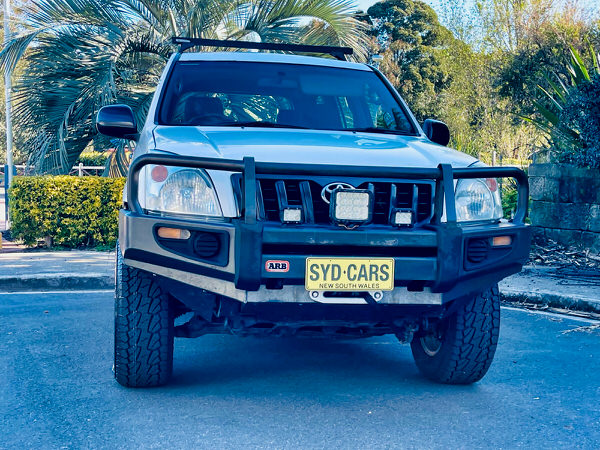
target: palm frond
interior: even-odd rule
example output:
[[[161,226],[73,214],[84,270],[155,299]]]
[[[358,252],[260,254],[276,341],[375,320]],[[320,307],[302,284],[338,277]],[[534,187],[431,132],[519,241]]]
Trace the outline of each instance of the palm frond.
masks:
[[[589,73],[581,56],[577,50],[572,46],[570,46],[571,63],[569,67],[568,66],[569,71],[573,77],[573,81],[574,85],[580,84],[585,81],[590,81],[590,77]]]
[[[14,123],[28,136],[27,149],[39,172],[67,173],[81,151],[93,141],[95,146],[114,147],[114,143],[96,134],[94,122],[98,108],[110,103],[121,102],[131,105],[140,124],[145,120],[156,84],[166,61],[172,51],[169,39],[176,34],[198,37],[252,39],[274,42],[289,42],[352,46],[358,59],[365,58],[366,38],[364,25],[353,18],[354,4],[352,0],[37,0],[26,10],[25,31],[8,42],[0,52],[0,66],[14,68],[22,59],[27,61],[27,69],[16,80],[14,90]],[[127,161],[124,150],[117,150],[106,173],[122,173]]]
[[[115,151],[110,155],[106,163],[104,172],[102,176],[114,178],[126,176],[127,174],[130,161],[130,155],[132,151],[130,142],[123,140],[117,140],[114,147]]]
[[[556,77],[558,81],[556,84],[548,75],[544,75],[545,80],[552,89],[553,93],[557,96],[561,103],[563,103],[567,100],[568,91],[566,87],[562,82],[558,76]],[[538,88],[540,87],[538,84]]]
[[[562,109],[563,109],[563,105],[555,98],[553,94],[550,93],[545,89],[542,86],[538,85],[537,88],[540,92],[546,96],[546,97],[551,103],[557,111],[559,114]],[[560,92],[555,91],[554,94],[558,96],[559,100],[561,98],[560,96]],[[564,103],[564,100],[560,100],[563,101]]]

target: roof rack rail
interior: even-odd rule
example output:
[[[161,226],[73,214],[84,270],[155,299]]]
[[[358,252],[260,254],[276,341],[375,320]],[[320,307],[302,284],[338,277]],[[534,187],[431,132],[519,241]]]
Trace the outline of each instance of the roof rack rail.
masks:
[[[191,48],[197,46],[205,46],[229,48],[268,50],[296,52],[329,54],[339,60],[346,60],[345,55],[353,55],[353,49],[349,47],[321,46],[298,44],[270,43],[242,41],[209,39],[199,38],[172,37],[172,43],[180,46],[179,52],[182,53]]]

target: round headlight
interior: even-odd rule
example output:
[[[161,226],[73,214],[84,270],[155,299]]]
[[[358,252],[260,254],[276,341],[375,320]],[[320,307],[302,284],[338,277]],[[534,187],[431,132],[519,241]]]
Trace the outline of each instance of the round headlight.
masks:
[[[502,217],[502,210],[497,185],[488,182],[482,179],[461,179],[457,184],[455,195],[457,221],[468,221],[497,220]],[[493,186],[496,187],[492,193]]]
[[[222,216],[221,211],[213,189],[208,180],[197,170],[189,170],[179,170],[171,174],[166,180],[160,189],[158,196],[158,210],[162,212],[196,215],[211,216]]]

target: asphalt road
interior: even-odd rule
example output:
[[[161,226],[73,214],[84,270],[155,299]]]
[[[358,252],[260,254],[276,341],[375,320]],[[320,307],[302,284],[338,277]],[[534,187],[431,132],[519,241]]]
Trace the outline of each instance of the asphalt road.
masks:
[[[408,346],[401,346],[391,337],[352,341],[305,340],[216,336],[176,341],[173,384],[163,388],[131,391],[118,385],[112,377],[112,294],[108,292],[0,294],[0,448],[112,447],[209,448],[273,447],[278,448],[468,448],[479,447],[512,448],[518,446],[533,448],[598,448],[600,441],[600,332],[569,331],[590,323],[505,308],[498,351],[488,375],[478,384],[464,387],[435,385],[422,379],[416,370]]]

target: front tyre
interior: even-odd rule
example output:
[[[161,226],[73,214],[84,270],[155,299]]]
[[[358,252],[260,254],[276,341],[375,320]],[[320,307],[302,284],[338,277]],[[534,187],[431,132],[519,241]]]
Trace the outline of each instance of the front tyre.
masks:
[[[456,310],[441,321],[436,329],[424,336],[415,336],[411,344],[412,353],[417,367],[424,376],[434,381],[449,384],[469,384],[479,381],[487,372],[495,354],[499,334],[500,318],[500,305],[498,287],[494,287],[480,294],[461,301]]]
[[[151,274],[124,264],[119,246],[117,243],[116,258],[115,319],[114,334],[114,376],[121,385],[128,387],[147,387],[163,385],[168,381],[172,373],[173,357],[174,323],[168,295],[161,290]]]

